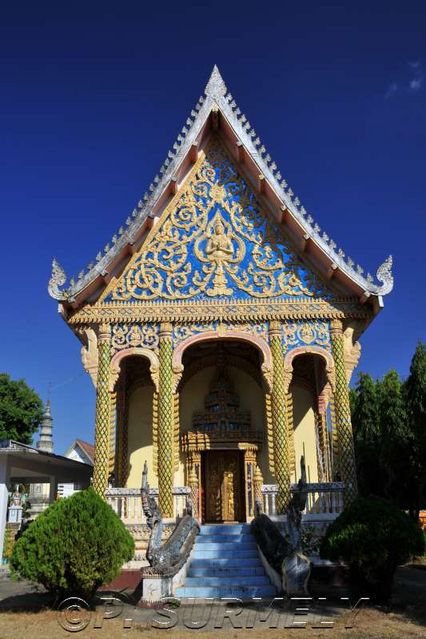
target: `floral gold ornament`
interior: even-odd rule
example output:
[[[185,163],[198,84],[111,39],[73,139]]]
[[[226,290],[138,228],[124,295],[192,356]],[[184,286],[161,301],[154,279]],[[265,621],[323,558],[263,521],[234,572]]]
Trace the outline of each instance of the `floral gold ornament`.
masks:
[[[329,322],[313,321],[308,321],[304,322],[287,323],[282,325],[283,343],[284,348],[287,349],[295,346],[316,344],[316,345],[330,347],[330,335]]]
[[[260,204],[250,187],[239,174],[222,146],[216,144],[209,147],[205,156],[182,193],[167,208],[155,230],[121,277],[108,291],[104,299],[105,303],[123,302],[131,300],[205,300],[232,296],[238,299],[285,298],[292,297],[309,298],[318,293],[330,298],[330,292],[320,283],[315,274],[305,267],[284,239],[281,231]]]
[[[116,324],[112,326],[111,349],[113,352],[130,347],[141,347],[153,349],[158,349],[159,339],[159,327],[151,324],[136,325]]]

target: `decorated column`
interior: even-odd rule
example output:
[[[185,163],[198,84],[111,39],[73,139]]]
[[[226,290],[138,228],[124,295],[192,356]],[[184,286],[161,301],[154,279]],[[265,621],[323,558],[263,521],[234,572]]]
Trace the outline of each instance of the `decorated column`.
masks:
[[[262,492],[263,478],[262,473],[259,466],[256,464],[254,475],[254,497],[255,505],[258,503],[263,511],[263,497]]]
[[[334,405],[336,425],[336,440],[341,478],[345,485],[345,495],[344,499],[345,505],[349,504],[357,495],[357,483],[354,448],[351,419],[349,391],[344,358],[344,349],[342,323],[340,320],[333,320],[331,327],[331,334],[332,348],[335,370],[335,382]]]
[[[290,500],[291,495],[290,488],[290,458],[287,417],[284,363],[280,327],[279,322],[272,321],[270,325],[270,344],[273,362],[273,386],[271,396],[271,400],[273,435],[273,443],[274,473],[278,488],[276,503],[277,513],[282,513],[286,508]]]
[[[116,426],[116,440],[115,463],[115,472],[118,487],[125,487],[128,475],[128,401],[126,389],[126,378],[125,371],[121,371],[118,383],[116,411],[117,415]]]
[[[174,404],[172,358],[172,339],[171,324],[165,323],[160,326],[159,347],[159,385],[158,408],[158,473],[159,505],[164,517],[173,517],[173,498],[172,493],[173,483],[174,461],[173,447],[174,441]]]
[[[201,515],[200,500],[200,485],[199,476],[201,460],[200,457],[200,453],[196,452],[187,455],[187,481],[191,491],[191,498],[193,510],[193,515],[195,519],[199,519]]]
[[[98,367],[96,393],[95,445],[93,480],[93,487],[98,494],[103,496],[108,486],[109,464],[110,436],[110,392],[109,387],[110,365],[110,333],[108,325],[100,325],[98,336]]]
[[[253,517],[255,504],[255,487],[254,483],[256,463],[256,450],[252,448],[247,448],[244,452],[244,473],[245,495],[246,517],[249,518]]]

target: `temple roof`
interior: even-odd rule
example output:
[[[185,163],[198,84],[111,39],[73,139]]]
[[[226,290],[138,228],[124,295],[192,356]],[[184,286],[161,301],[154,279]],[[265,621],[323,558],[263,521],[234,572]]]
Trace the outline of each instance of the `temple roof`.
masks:
[[[50,295],[71,312],[86,302],[96,300],[111,278],[118,275],[143,242],[146,235],[167,204],[183,183],[199,152],[211,134],[216,132],[223,139],[238,165],[252,182],[262,196],[301,256],[315,267],[330,284],[334,282],[350,296],[358,298],[362,303],[371,302],[377,311],[381,303],[381,297],[393,289],[392,260],[390,255],[376,270],[376,281],[340,249],[336,245],[307,212],[289,186],[254,130],[228,90],[219,71],[215,65],[204,91],[179,134],[159,172],[134,210],[96,259],[66,286],[67,278],[57,259],[53,260],[51,277],[48,288]]]

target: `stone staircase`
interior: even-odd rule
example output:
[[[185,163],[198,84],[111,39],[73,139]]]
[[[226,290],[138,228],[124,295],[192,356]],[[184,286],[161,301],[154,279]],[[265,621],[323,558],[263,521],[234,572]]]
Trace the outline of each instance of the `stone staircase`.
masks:
[[[199,598],[212,597],[216,598],[235,597],[242,599],[250,599],[254,597],[271,598],[277,594],[276,589],[271,583],[265,572],[258,554],[256,543],[248,524],[235,524],[230,525],[203,525],[193,548],[184,585],[176,589],[175,595],[180,598]]]

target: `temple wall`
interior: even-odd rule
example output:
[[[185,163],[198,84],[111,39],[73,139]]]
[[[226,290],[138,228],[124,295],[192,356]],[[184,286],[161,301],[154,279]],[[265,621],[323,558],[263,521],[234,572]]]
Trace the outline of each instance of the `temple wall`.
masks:
[[[316,447],[315,422],[312,393],[309,390],[297,385],[292,385],[293,403],[294,435],[295,459],[296,472],[292,477],[292,481],[298,482],[300,475],[300,457],[305,454],[305,459],[307,478],[307,482],[318,482],[318,476]]]
[[[128,439],[129,463],[129,473],[127,487],[139,488],[144,462],[147,459],[149,471],[148,479],[151,486],[156,487],[159,483],[153,469],[152,422],[152,400],[153,390],[149,387],[139,387],[134,390],[129,399]],[[296,482],[300,476],[300,458],[303,453],[305,457],[308,481],[317,482],[318,478],[313,400],[310,390],[292,384],[294,420],[294,436],[296,471],[291,480]],[[180,397],[180,426],[182,431],[191,430],[193,411],[204,409],[204,400],[209,391],[210,384],[216,372],[214,365],[203,369],[194,375],[184,387]],[[242,409],[250,410],[253,428],[265,430],[264,403],[264,392],[249,375],[240,369],[229,366],[229,375],[240,398]],[[265,432],[265,441],[259,456],[259,461],[264,483],[276,483],[268,468],[268,455]],[[181,455],[178,469],[174,476],[174,486],[185,486],[184,463],[184,455]]]
[[[145,386],[136,388],[130,396],[129,403],[128,424],[129,473],[126,487],[139,488],[141,485],[141,480],[144,462],[147,460],[148,466],[148,480],[151,486],[155,488],[158,484],[157,479],[153,472],[152,420],[152,406],[153,388]]]

